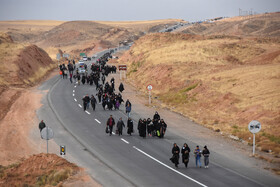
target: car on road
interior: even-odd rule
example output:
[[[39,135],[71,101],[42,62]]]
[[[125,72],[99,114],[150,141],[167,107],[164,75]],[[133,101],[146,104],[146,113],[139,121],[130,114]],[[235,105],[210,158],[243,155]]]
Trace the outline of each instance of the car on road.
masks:
[[[84,67],[79,67],[78,70],[79,75],[80,74],[84,74],[86,71]]]
[[[88,60],[87,56],[83,56],[83,61],[87,61]]]

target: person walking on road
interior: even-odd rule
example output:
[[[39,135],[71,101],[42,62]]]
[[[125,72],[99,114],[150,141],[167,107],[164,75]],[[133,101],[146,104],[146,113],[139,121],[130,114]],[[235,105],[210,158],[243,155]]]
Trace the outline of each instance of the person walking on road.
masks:
[[[122,133],[123,127],[125,127],[124,122],[123,123],[122,119],[121,117],[117,123],[117,127],[119,136],[123,134]]]
[[[108,128],[109,126],[109,133],[111,137],[113,130],[113,128],[114,124],[115,126],[115,121],[113,117],[112,116],[111,114],[108,120],[107,119],[107,124],[106,124]]]
[[[83,105],[84,111],[87,109],[90,101],[90,99],[87,93],[86,97],[85,95],[82,100],[83,100]]]
[[[210,152],[205,144],[204,149],[202,152],[203,157],[204,155],[204,160],[205,168],[208,168],[209,162],[209,158]]]
[[[173,157],[172,155],[171,161],[174,163],[176,168],[178,168],[179,161],[179,157],[180,149],[175,142],[173,145],[172,151]]]
[[[119,86],[119,91],[122,93],[124,90],[124,86],[121,82]]]
[[[71,85],[72,83],[72,76],[73,76],[72,72],[70,73],[69,74],[69,78]]]
[[[92,94],[90,99],[91,105],[94,111],[95,111],[95,107],[97,102],[94,96]]]
[[[189,159],[190,148],[189,147],[186,142],[185,144],[184,142],[184,144],[181,150],[182,157],[182,161],[185,165],[186,169],[188,167]]]
[[[132,107],[130,102],[128,98],[125,104],[126,110],[127,115],[128,113],[128,117],[130,117],[131,107]]]
[[[132,134],[134,130],[133,129],[133,122],[131,118],[128,118],[127,125],[128,130],[127,128],[127,135],[128,133],[131,137],[131,132]]]
[[[196,148],[194,152],[195,157],[196,161],[196,167],[198,167],[198,162],[199,164],[200,169],[201,167],[201,159],[200,161],[201,157],[201,152],[198,145],[197,147],[196,145]]]
[[[43,129],[47,126],[46,125],[42,119],[40,123],[39,122],[39,127],[40,133],[42,130]]]

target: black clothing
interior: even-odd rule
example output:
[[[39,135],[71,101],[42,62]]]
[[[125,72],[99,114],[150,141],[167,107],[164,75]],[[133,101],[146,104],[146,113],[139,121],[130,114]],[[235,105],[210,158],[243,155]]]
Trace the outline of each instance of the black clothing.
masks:
[[[124,87],[122,83],[121,82],[119,86],[119,90],[122,94],[122,92],[124,89]]]
[[[140,120],[142,121],[139,121],[138,128],[140,137],[141,137],[145,138],[146,136],[146,121],[142,120],[144,121]]]
[[[89,96],[83,96],[85,97],[81,100],[83,100],[83,104],[84,110],[85,111],[87,107],[87,105],[90,101],[90,100]]]
[[[123,127],[125,127],[124,123],[122,123],[124,122],[119,120],[117,123],[117,127],[119,135],[119,136],[123,134],[122,133]]]
[[[186,147],[183,146],[181,150],[182,158],[182,163],[186,164],[185,165],[185,167],[187,167],[189,162],[189,158],[190,148],[188,146]]]
[[[130,136],[132,132],[133,133],[134,129],[133,131],[133,122],[130,118],[127,122],[127,129],[128,127],[127,132]]]
[[[45,123],[44,123],[42,120],[39,124],[40,133],[42,130],[42,129],[46,127]]]
[[[93,109],[94,111],[95,109],[95,107],[97,102],[94,96],[92,96],[91,99],[91,105]]]
[[[211,152],[207,149],[205,149],[202,151],[202,155],[205,157],[209,157],[210,153]]]
[[[154,120],[160,120],[160,115],[156,112],[153,117]]]
[[[178,167],[179,161],[179,157],[180,149],[177,145],[175,148],[175,145],[172,149],[173,158],[172,156],[175,166]]]

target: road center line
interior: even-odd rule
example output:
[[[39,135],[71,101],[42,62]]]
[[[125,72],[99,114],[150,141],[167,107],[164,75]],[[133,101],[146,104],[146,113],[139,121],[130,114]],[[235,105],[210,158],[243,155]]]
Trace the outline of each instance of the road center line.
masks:
[[[75,96],[75,94],[72,95]]]
[[[86,113],[90,115],[91,114],[87,111],[85,111]]]
[[[128,144],[129,144],[129,142],[122,138],[121,139],[122,141]]]
[[[78,87],[76,86],[75,84],[74,88]]]
[[[82,107],[79,103],[79,107],[82,108]]]
[[[100,124],[102,123],[98,120],[96,118],[95,121],[96,121]]]
[[[145,155],[150,158],[162,165],[173,171],[186,178],[204,187],[208,187],[207,186],[203,184],[188,176],[176,170],[160,161],[148,154],[138,148],[134,146],[133,147],[133,148]]]
[[[75,92],[75,90],[72,91]]]
[[[78,99],[74,98],[74,101],[77,102],[77,100]]]

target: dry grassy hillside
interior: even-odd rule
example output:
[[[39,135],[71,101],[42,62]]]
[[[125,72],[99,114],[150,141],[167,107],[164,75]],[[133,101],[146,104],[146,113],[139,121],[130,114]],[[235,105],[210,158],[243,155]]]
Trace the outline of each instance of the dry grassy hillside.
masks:
[[[280,37],[280,12],[278,13],[271,13],[252,16],[242,17],[238,17],[230,18],[219,21],[212,23],[207,23],[195,24],[189,27],[182,31],[183,33],[192,34],[207,35],[220,34],[224,35],[247,36],[251,36]]]
[[[11,36],[12,36],[12,39],[16,42],[31,42],[39,35],[40,35],[56,26],[57,26],[63,23],[63,21],[40,20],[39,20],[25,20],[21,21],[0,21],[0,32],[6,33]]]
[[[0,165],[0,185],[9,186],[100,186],[100,185],[91,180],[89,176],[86,175],[82,168],[80,168],[76,165],[54,154],[42,154],[33,155],[28,158],[16,163],[10,165],[5,167]]]
[[[248,138],[251,136],[247,129],[248,124],[252,119],[259,120],[262,124],[262,132],[257,135],[257,143],[264,151],[273,150],[275,154],[280,154],[280,129],[278,128],[280,123],[280,39],[248,39],[235,37],[217,36],[211,36],[207,37],[182,34],[175,34],[166,33],[162,34],[154,34],[145,36],[136,41],[131,50],[125,53],[118,62],[123,63],[128,65],[128,81],[145,92],[148,84],[153,84],[153,94],[157,96],[162,103],[162,106],[166,106],[173,110],[184,114],[199,123],[215,130],[224,132],[235,135],[244,140],[251,142]]]
[[[152,32],[156,32],[164,28],[165,28],[166,25],[173,25],[178,23],[179,22],[185,22],[184,20],[178,19],[166,19],[162,20],[158,20],[142,21],[118,21],[120,22],[114,21],[96,21],[99,23],[112,26],[115,27],[119,27],[124,28],[132,32],[144,32],[148,33]]]
[[[90,55],[105,48],[117,46],[120,41],[128,40],[129,41],[135,40],[144,35],[144,33],[155,32],[163,28],[167,25],[174,24],[182,20],[169,19],[169,20],[136,21],[123,21],[119,22],[101,21],[72,21],[68,22],[58,21],[39,21],[41,20],[34,21],[30,20],[22,21],[0,21],[0,32],[8,33],[15,42],[27,42],[35,44],[45,50],[49,54],[52,59],[56,59],[56,53],[60,49],[78,58],[80,52],[84,52]]]

